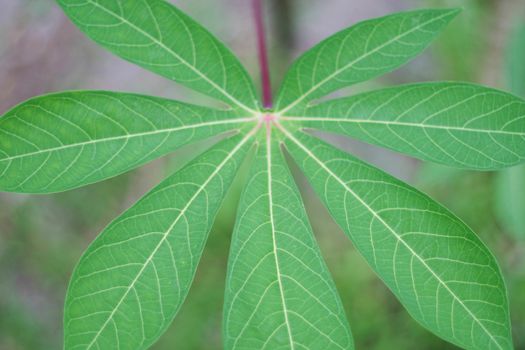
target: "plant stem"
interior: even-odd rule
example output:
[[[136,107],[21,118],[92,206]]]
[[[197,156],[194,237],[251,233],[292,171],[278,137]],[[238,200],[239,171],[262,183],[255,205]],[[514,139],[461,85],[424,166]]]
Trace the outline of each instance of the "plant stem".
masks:
[[[253,9],[257,38],[258,52],[261,76],[263,107],[269,109],[273,107],[272,92],[268,57],[266,41],[265,25],[264,25],[262,0],[252,0]]]

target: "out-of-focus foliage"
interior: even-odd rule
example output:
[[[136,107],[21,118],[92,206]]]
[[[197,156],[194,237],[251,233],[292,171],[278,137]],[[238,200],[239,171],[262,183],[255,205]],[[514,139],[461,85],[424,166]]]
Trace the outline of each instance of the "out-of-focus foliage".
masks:
[[[521,19],[524,17],[518,17],[512,27],[506,53],[506,67],[505,67],[507,82],[509,89],[517,95],[521,96],[525,96],[525,20]]]
[[[515,310],[513,317],[515,338],[518,350],[525,348],[525,318],[520,316],[520,310],[525,310],[525,260],[522,256],[525,252],[525,166],[523,165],[501,171],[495,179],[496,201],[496,211],[499,216],[499,222],[505,232],[516,237],[516,241],[510,244],[515,249],[511,249],[509,270],[511,273],[508,284],[510,293],[511,308]],[[525,96],[525,5],[516,15],[516,19],[512,26],[510,40],[507,49],[505,69],[507,78],[507,83],[511,91],[520,96]]]
[[[491,13],[490,5],[492,1],[482,0],[429,0],[424,3],[436,6],[448,6],[465,8],[461,16],[451,23],[441,38],[433,53],[438,60],[434,63],[441,69],[433,72],[441,78],[448,78],[452,80],[471,81],[475,81],[479,79],[480,75],[480,58],[487,54],[486,49],[489,36],[490,28],[486,23]],[[420,4],[421,0],[416,3]],[[472,64],[476,62],[479,64]]]
[[[496,178],[497,204],[497,212],[502,226],[510,233],[523,240],[525,237],[525,166],[519,166],[502,171]]]
[[[496,179],[497,203],[497,212],[499,216],[501,224],[509,233],[513,234],[522,239],[525,239],[525,166],[521,165],[516,167],[504,170],[500,172]],[[517,95],[525,97],[525,22],[517,21],[512,29],[507,51],[505,68],[508,87],[510,91]]]

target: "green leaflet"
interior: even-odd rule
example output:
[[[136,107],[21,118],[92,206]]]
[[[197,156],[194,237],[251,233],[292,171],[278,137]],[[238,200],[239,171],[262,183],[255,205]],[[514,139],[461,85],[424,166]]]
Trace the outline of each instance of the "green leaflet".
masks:
[[[33,98],[16,107],[0,118],[0,190],[30,193],[45,193],[62,191],[100,181],[127,171],[174,150],[180,146],[238,128],[241,122],[248,118],[240,118],[238,113],[215,110],[159,98],[121,93],[94,91],[78,91],[61,93]]]
[[[35,193],[62,191],[93,183],[134,168],[192,142],[218,135],[231,136],[164,181],[107,227],[87,250],[73,274],[65,305],[65,349],[145,349],[159,338],[178,311],[188,291],[209,232],[223,197],[256,137],[261,144],[242,198],[230,254],[224,314],[224,343],[227,349],[353,349],[353,340],[337,292],[318,249],[298,193],[279,148],[285,146],[304,171],[338,223],[414,318],[438,336],[466,348],[512,350],[506,290],[498,265],[484,245],[466,225],[430,198],[388,175],[303,133],[305,127],[341,133],[428,160],[466,168],[493,169],[517,164],[525,160],[525,102],[517,97],[484,87],[454,83],[431,83],[397,87],[315,104],[316,100],[337,90],[390,72],[419,54],[459,11],[454,9],[410,11],[362,22],[330,37],[300,57],[286,75],[273,112],[263,111],[250,78],[234,55],[200,25],[165,0],[57,0],[66,13],[82,31],[103,46],[123,58],[231,106],[223,111],[159,98],[112,92],[67,92],[34,98],[10,110],[0,121],[0,190]],[[253,131],[235,136],[230,135],[248,127],[252,123]]]
[[[249,148],[251,134],[241,139],[240,135],[219,144],[164,181],[106,228],[87,250],[74,271],[66,299],[65,318],[65,349],[145,349],[159,337],[171,322],[185,298],[192,282],[206,239],[223,198]]]
[[[227,349],[353,349],[353,341],[340,300],[312,233],[301,200],[282,155],[277,141],[270,141],[269,133],[267,139],[263,139],[242,197],[231,246],[225,300],[223,329],[223,340]]]
[[[102,46],[121,57],[140,66],[202,93],[218,99],[233,107],[252,112],[259,107],[253,83],[244,68],[230,50],[199,24],[165,0],[57,0],[64,11],[77,26],[88,36]]]
[[[333,217],[382,279],[394,293],[413,317],[427,328],[441,337],[461,347],[471,349],[512,349],[507,298],[504,284],[497,263],[486,247],[466,225],[441,206],[423,194],[383,172],[329,146],[317,139],[299,132],[294,135],[286,131],[286,147],[307,176]]]
[[[463,168],[487,169],[497,169],[522,163],[525,158],[525,101],[508,93],[476,85],[460,83],[439,83],[439,82],[398,86],[325,102],[304,108],[299,117],[289,117],[283,118],[300,122],[306,127],[320,129],[341,133],[426,160]]]
[[[283,114],[290,111],[294,116],[295,107],[301,107],[311,101],[324,96],[339,89],[380,76],[395,69],[409,61],[423,51],[443,28],[459,13],[458,9],[428,9],[408,12],[404,12],[361,22],[326,39],[302,55],[291,67],[286,75],[277,98],[276,110]]]

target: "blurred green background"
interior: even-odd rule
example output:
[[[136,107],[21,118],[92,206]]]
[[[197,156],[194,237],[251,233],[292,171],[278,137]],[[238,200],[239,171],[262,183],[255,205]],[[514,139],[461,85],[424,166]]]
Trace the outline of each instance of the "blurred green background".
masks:
[[[199,148],[184,149],[135,171],[95,185],[61,194],[35,196],[0,193],[0,350],[62,348],[62,306],[69,277],[83,250],[106,225],[167,174],[182,166]],[[412,81],[441,80],[463,80],[486,84],[511,91],[525,97],[525,0],[330,0],[266,0],[270,40],[273,82],[277,87],[290,60],[321,39],[360,20],[411,8],[461,6],[465,10],[427,52],[402,69],[378,80],[355,87],[345,93]],[[19,102],[38,94],[65,89],[110,89],[137,92],[206,103],[203,98],[113,56],[86,39],[65,17],[52,0],[0,0],[0,115]],[[496,173],[463,171],[419,162],[384,150],[340,137],[330,136],[333,143],[356,154],[433,196],[470,225],[497,256],[508,286],[516,349],[525,349],[525,166]],[[358,349],[456,349],[425,330],[411,319],[334,224],[301,175],[296,172],[316,234],[347,311]],[[219,215],[209,240],[189,297],[170,329],[153,348],[158,349],[221,349],[222,301],[229,243],[237,201],[245,174],[240,174]],[[255,41],[249,0],[178,0],[172,1],[228,43],[246,65],[254,77],[258,77]]]

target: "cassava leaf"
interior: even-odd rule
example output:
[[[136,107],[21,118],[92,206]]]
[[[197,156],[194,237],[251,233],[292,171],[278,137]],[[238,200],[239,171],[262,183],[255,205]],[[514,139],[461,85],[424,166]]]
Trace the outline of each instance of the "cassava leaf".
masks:
[[[151,71],[180,83],[190,88],[220,100],[234,107],[250,111],[257,109],[258,104],[252,80],[236,57],[217,39],[198,23],[171,4],[164,0],[57,0],[66,14],[85,34],[102,46],[121,57]]]
[[[226,349],[353,349],[353,341],[340,300],[312,233],[298,192],[289,173],[276,140],[271,141],[269,136],[259,148],[250,176],[242,197],[231,246],[224,309],[223,337]]]
[[[461,347],[471,349],[512,349],[508,304],[505,286],[496,261],[486,247],[466,225],[447,210],[422,193],[383,172],[325,144],[319,140],[300,132],[292,133],[285,131],[287,138],[286,147],[307,176],[335,220],[382,279],[398,298],[413,317],[432,332]]]
[[[65,349],[145,349],[163,333],[174,317],[188,292],[205,243],[220,204],[240,165],[249,148],[251,134],[242,139],[240,135],[219,144],[164,181],[108,226],[86,251],[75,270],[67,294],[65,312]]]
[[[74,271],[67,294],[64,321],[65,349],[146,349],[160,337],[177,313],[188,292],[219,206],[251,146],[260,142],[248,185],[242,196],[230,254],[224,312],[224,342],[226,349],[354,349],[352,337],[338,294],[314,238],[299,195],[281,152],[285,147],[300,166],[338,224],[414,318],[435,334],[463,348],[512,350],[506,289],[498,265],[487,248],[463,222],[423,193],[303,132],[306,127],[341,133],[428,160],[468,168],[493,169],[516,164],[525,160],[525,102],[511,95],[484,87],[454,83],[435,83],[396,87],[316,104],[316,100],[342,88],[388,73],[420,54],[459,11],[455,9],[422,10],[400,13],[359,23],[323,41],[296,60],[286,75],[273,112],[262,110],[251,79],[236,57],[203,27],[165,0],[57,0],[68,16],[88,36],[122,58],[227,104],[231,108],[219,110],[153,97],[101,91],[68,92],[34,98],[10,110],[0,121],[0,190],[36,193],[61,191],[96,182],[134,168],[190,142],[216,136],[229,137],[168,178],[108,226],[89,247]],[[252,123],[255,129],[245,134],[246,123]],[[259,44],[264,57],[263,34]]]
[[[423,51],[443,28],[458,14],[459,9],[427,9],[408,12],[403,12],[361,22],[326,39],[309,50],[294,62],[285,77],[276,101],[276,110],[283,114],[289,111],[294,114],[295,107],[300,107],[315,99],[319,98],[339,89],[382,75],[395,69],[409,61]]]
[[[159,98],[131,94],[95,91],[63,92],[62,93],[38,97],[28,100],[5,114],[0,120],[0,190],[33,193],[45,193],[61,191],[89,184],[117,175],[165,154],[189,142],[193,142],[239,127],[240,123],[247,119],[232,111],[221,111]]]
[[[351,97],[333,100],[304,108],[301,117],[283,118],[299,121],[306,127],[341,133],[426,160],[463,168],[488,169],[497,169],[521,163],[525,160],[525,101],[508,93],[476,85],[460,83],[441,83],[437,82],[399,86],[356,95]]]

